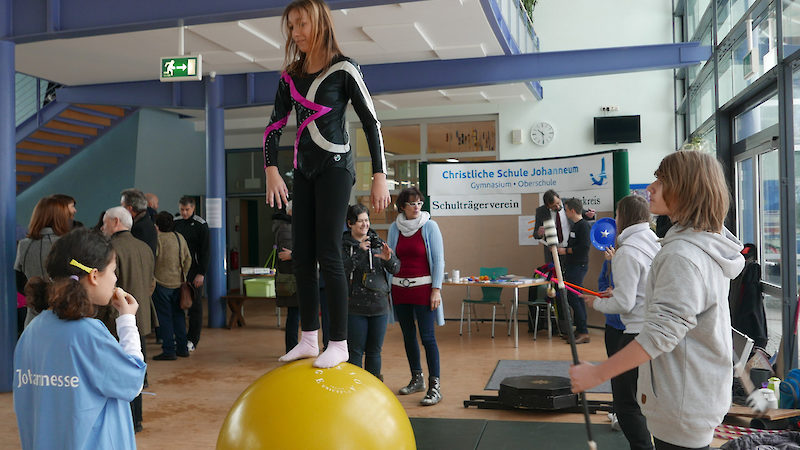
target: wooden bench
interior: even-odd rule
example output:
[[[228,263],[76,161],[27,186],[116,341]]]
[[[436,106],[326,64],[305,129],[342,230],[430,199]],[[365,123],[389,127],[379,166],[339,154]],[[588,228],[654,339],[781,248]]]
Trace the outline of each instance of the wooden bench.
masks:
[[[246,325],[243,315],[243,307],[246,300],[276,300],[276,297],[256,297],[240,295],[237,293],[230,293],[227,295],[222,297],[226,302],[231,312],[231,316],[228,322],[227,327],[228,329],[232,329],[234,325],[241,327]],[[277,323],[280,328],[280,309],[276,307],[278,316]]]

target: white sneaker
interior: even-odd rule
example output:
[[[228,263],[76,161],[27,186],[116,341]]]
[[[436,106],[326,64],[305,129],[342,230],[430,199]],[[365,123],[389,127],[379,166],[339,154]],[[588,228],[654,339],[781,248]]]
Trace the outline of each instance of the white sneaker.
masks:
[[[195,346],[190,340],[187,344],[187,348],[189,352],[191,352],[195,351]]]
[[[609,420],[611,421],[611,429],[614,431],[621,431],[621,427],[620,426],[617,417],[615,413],[608,413]]]

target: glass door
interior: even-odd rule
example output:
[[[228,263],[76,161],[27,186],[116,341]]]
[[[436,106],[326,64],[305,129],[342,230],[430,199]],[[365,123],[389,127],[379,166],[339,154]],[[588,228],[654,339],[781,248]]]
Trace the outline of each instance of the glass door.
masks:
[[[768,339],[766,351],[770,354],[777,352],[782,334],[781,240],[779,200],[778,141],[767,136],[758,143],[746,142],[746,148],[735,157],[736,176],[735,195],[737,235],[743,244],[752,243],[757,248],[758,261],[761,266],[761,282],[764,293],[764,305],[767,319]]]

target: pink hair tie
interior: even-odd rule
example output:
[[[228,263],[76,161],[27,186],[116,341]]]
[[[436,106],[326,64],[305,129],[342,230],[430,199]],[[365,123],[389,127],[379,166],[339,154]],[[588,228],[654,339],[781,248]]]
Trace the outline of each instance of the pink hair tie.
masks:
[[[70,278],[76,281],[79,281],[79,277],[76,275],[72,275],[68,278]]]

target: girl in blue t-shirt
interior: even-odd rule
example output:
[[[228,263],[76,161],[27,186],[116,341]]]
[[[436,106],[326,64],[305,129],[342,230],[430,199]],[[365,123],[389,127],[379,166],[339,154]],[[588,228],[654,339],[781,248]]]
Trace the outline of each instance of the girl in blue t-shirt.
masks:
[[[25,290],[29,304],[42,311],[23,332],[15,350],[13,381],[14,405],[23,449],[56,448],[85,449],[132,449],[136,447],[129,403],[141,391],[145,370],[135,315],[139,305],[131,295],[116,287],[116,255],[107,240],[99,233],[80,228],[65,235],[55,242],[46,260],[46,270],[52,281],[36,277],[29,280]],[[102,323],[94,317],[98,306],[105,306],[110,303],[119,313],[116,323],[119,343]]]

